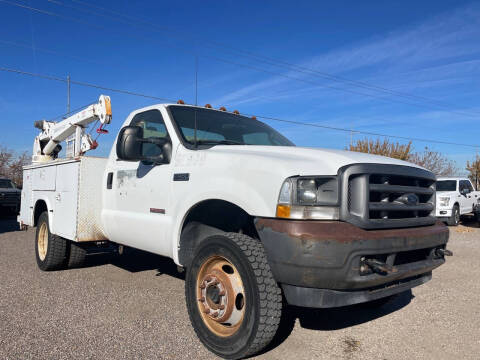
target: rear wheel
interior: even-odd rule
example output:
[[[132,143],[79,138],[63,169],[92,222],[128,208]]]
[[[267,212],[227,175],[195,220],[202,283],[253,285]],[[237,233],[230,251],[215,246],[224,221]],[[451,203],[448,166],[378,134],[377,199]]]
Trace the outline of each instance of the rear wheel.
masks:
[[[48,216],[48,212],[43,212],[39,218],[36,232],[35,245],[35,249],[37,264],[40,269],[44,271],[58,270],[65,268],[67,260],[67,240],[55,235],[51,234],[49,227]]]
[[[199,338],[210,351],[224,358],[235,359],[250,356],[260,351],[268,345],[276,333],[282,313],[282,300],[281,291],[274,279],[267,261],[262,244],[258,241],[245,235],[234,233],[227,233],[223,235],[215,235],[204,240],[196,251],[192,264],[187,270],[185,286],[187,307],[193,327]]]
[[[70,268],[75,268],[80,267],[84,265],[86,260],[87,250],[84,246],[79,244],[72,241],[70,241],[69,251],[68,266]]]
[[[448,217],[447,224],[450,226],[458,226],[460,219],[460,213],[458,205],[454,205],[453,209],[452,210],[452,214],[449,219]]]

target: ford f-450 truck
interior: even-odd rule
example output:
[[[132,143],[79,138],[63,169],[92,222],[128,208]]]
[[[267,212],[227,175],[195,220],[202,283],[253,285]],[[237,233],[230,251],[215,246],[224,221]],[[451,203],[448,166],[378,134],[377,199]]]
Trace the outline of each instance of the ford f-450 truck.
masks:
[[[156,105],[136,110],[129,115],[119,133],[108,159],[80,156],[35,163],[25,167],[20,226],[36,226],[35,252],[38,265],[42,270],[56,270],[80,264],[87,245],[107,241],[168,257],[186,270],[185,297],[192,325],[203,344],[214,353],[225,358],[241,358],[257,353],[267,346],[276,333],[285,304],[315,308],[337,307],[386,298],[431,280],[432,271],[445,262],[448,228],[435,218],[435,176],[429,171],[410,163],[389,158],[347,151],[297,147],[278,132],[254,118],[207,107],[190,106],[181,103]],[[68,134],[62,130],[62,135],[41,136],[36,142],[37,160],[46,154],[58,153],[57,142]],[[37,126],[55,133],[53,125],[44,123]]]

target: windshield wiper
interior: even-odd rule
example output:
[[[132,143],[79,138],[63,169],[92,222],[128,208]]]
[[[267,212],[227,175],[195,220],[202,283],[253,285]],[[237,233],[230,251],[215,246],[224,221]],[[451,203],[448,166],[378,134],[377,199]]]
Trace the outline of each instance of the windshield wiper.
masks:
[[[219,145],[217,144],[226,145],[245,145],[245,143],[239,142],[232,140],[197,140],[197,144],[201,145],[203,144],[208,145],[212,144],[213,145]]]

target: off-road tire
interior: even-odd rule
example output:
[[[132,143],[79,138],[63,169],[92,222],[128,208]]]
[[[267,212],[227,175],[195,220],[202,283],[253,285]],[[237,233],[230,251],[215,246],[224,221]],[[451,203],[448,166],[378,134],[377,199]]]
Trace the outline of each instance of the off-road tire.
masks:
[[[35,251],[37,264],[40,269],[44,271],[60,270],[65,268],[67,263],[67,240],[57,235],[53,235],[50,231],[48,219],[48,212],[43,212],[39,218],[36,231],[35,242]],[[46,249],[46,253],[43,260],[39,253],[39,238],[41,231],[43,229],[42,231],[47,231],[46,238],[48,242]]]
[[[447,225],[452,226],[457,226],[459,225],[460,217],[459,206],[455,204],[452,210],[452,214],[447,220]]]
[[[69,241],[69,251],[68,264],[68,268],[76,268],[80,267],[84,265],[86,260],[87,250],[85,247],[72,241]]]
[[[192,325],[198,337],[207,348],[218,356],[229,359],[238,359],[250,356],[259,352],[271,342],[277,331],[282,313],[282,297],[280,288],[274,279],[261,242],[245,235],[236,233],[226,233],[222,235],[214,235],[202,241],[196,250],[191,266],[187,268],[185,286],[187,308]],[[243,283],[245,294],[245,312],[240,326],[236,332],[226,337],[219,336],[209,329],[200,314],[197,296],[197,277],[203,264],[213,256],[221,256],[231,262],[237,269]]]

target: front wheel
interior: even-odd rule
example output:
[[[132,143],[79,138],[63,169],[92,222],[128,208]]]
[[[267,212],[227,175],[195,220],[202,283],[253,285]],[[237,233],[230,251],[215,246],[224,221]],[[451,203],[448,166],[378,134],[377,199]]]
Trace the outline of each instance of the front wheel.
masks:
[[[268,345],[276,333],[282,313],[282,300],[281,291],[273,277],[262,245],[259,241],[242,234],[232,233],[212,236],[202,241],[187,272],[185,286],[187,307],[192,325],[198,337],[209,350],[222,357],[232,359],[247,357],[260,351]]]
[[[448,218],[447,223],[450,226],[457,226],[459,225],[460,217],[460,213],[458,205],[454,205],[453,209],[452,210],[452,214],[450,218]]]

